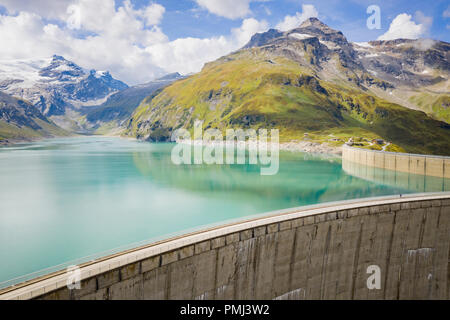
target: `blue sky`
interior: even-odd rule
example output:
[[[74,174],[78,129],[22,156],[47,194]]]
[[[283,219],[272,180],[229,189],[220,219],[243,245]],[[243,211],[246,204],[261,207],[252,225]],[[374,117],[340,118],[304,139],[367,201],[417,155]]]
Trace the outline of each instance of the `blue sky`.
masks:
[[[427,36],[432,38],[449,42],[450,38],[450,18],[444,18],[444,11],[449,7],[450,2],[446,0],[425,1],[421,0],[394,0],[390,1],[374,0],[312,0],[308,1],[290,0],[271,0],[273,1],[254,2],[250,3],[251,14],[246,17],[253,17],[257,19],[264,19],[273,27],[287,15],[292,15],[301,10],[301,4],[313,4],[319,13],[319,18],[331,27],[342,31],[350,41],[365,41],[374,40],[387,31],[391,22],[398,14],[407,13],[413,16],[417,11],[421,11],[424,15],[433,18],[433,22]],[[209,37],[228,33],[231,28],[239,27],[242,19],[228,19],[209,12],[205,9],[201,9],[195,1],[189,0],[161,0],[156,2],[162,5],[167,9],[161,25],[165,33],[172,39],[189,36],[196,37]],[[369,30],[366,26],[366,21],[369,16],[366,12],[367,6],[375,4],[381,8],[381,30]],[[133,0],[136,7],[144,6],[149,2],[146,0]],[[124,1],[117,1],[117,6]]]
[[[0,0],[0,59],[30,59],[48,57],[54,54],[61,55],[87,69],[108,70],[116,77],[130,84],[142,83],[171,72],[186,74],[200,71],[204,64],[240,48],[247,43],[253,34],[273,28],[288,30],[293,28],[309,17],[317,17],[332,28],[342,31],[350,41],[361,42],[379,39],[414,38],[425,37],[450,42],[450,2],[446,0],[423,1],[411,0],[393,0],[389,1],[373,0],[311,0],[307,1],[295,0],[60,0]],[[366,12],[369,5],[378,5],[380,9],[381,29],[368,30],[366,23],[369,16]]]

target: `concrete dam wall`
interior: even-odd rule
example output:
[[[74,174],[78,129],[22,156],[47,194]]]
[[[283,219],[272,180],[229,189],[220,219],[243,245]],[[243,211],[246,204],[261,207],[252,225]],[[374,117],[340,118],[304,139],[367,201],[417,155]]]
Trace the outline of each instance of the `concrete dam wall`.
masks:
[[[69,290],[66,284],[69,276],[66,272],[56,273],[0,292],[0,299],[449,299],[450,283],[449,255],[450,245],[450,193],[362,199],[304,207],[210,229],[138,248],[80,266],[81,288]]]
[[[399,188],[418,193],[431,192],[443,192],[450,191],[450,179],[441,177],[429,176],[414,174],[406,172],[397,171],[367,166],[344,159],[342,161],[342,168],[346,173],[359,178],[377,183]]]
[[[342,161],[349,161],[366,166],[402,172],[418,175],[437,177],[442,179],[445,178],[450,179],[450,157],[440,156],[424,155],[378,151],[351,147],[346,145],[342,146]]]

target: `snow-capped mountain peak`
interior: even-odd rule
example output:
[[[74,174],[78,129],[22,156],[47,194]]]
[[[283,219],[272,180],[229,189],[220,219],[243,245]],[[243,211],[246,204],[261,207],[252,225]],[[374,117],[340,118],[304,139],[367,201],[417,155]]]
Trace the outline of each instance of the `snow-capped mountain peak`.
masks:
[[[49,58],[40,59],[18,60],[0,60],[0,90],[7,93],[29,101],[41,110],[44,114],[48,116],[65,114],[66,107],[75,109],[81,105],[88,104],[92,104],[92,101],[101,101],[113,93],[128,87],[126,84],[118,80],[114,79],[108,71],[100,71],[92,70],[88,72],[73,62],[59,55],[54,55]]]
[[[91,71],[90,69],[90,74],[95,76],[97,78],[107,77],[111,77],[110,73],[108,72],[110,71],[100,71],[93,69]]]
[[[66,81],[76,81],[85,74],[82,68],[72,62],[65,59],[61,56],[54,55],[50,64],[46,67],[39,69],[39,75],[45,78],[49,78],[49,80]]]

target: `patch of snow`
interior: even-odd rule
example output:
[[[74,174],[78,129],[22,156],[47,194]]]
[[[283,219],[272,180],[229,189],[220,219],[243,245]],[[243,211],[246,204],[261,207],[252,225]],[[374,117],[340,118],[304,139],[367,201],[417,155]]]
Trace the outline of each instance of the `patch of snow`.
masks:
[[[324,45],[328,48],[331,49],[335,49],[339,47],[334,43],[329,41],[319,40],[320,43]]]
[[[23,82],[12,84],[11,87],[20,86],[20,88],[31,88],[34,84],[43,79],[39,74],[39,70],[51,64],[52,58],[47,58],[45,59],[37,59],[7,60],[0,60],[0,81],[5,80],[12,80],[14,79],[23,80]]]
[[[365,59],[366,58],[378,57],[380,55],[378,54],[374,53],[376,54],[369,54],[365,55]]]
[[[118,92],[116,90],[109,93],[109,94],[104,97],[99,99],[95,99],[86,101],[80,101],[76,100],[68,99],[69,103],[73,105],[76,109],[77,108],[88,106],[97,106],[102,104],[107,101],[108,98],[112,95]]]
[[[74,69],[72,68],[66,64],[61,64],[51,70],[59,72],[69,71],[71,71]]]
[[[313,36],[306,34],[295,33],[291,33],[290,35],[289,33],[289,36],[295,38],[299,40],[303,40],[305,39],[312,38]]]
[[[358,46],[366,48],[372,48],[374,47],[367,42],[354,42],[354,44],[356,44]]]
[[[106,76],[108,73],[108,71],[96,71],[95,73],[95,77],[98,78],[100,78]]]

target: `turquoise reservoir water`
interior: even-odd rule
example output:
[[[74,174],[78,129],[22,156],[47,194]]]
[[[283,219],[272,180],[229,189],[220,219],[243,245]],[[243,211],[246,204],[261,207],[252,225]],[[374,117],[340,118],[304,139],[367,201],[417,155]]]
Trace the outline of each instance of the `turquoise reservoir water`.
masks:
[[[119,248],[129,247],[138,242],[153,240],[191,229],[266,212],[304,205],[331,201],[411,192],[406,188],[391,187],[380,183],[370,182],[346,173],[342,170],[340,159],[314,156],[301,153],[281,153],[279,173],[272,176],[260,176],[260,166],[248,165],[173,165],[170,158],[171,144],[152,144],[113,138],[95,137],[47,140],[0,149],[0,282],[8,280],[73,260],[86,261],[88,256]]]

